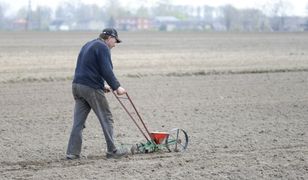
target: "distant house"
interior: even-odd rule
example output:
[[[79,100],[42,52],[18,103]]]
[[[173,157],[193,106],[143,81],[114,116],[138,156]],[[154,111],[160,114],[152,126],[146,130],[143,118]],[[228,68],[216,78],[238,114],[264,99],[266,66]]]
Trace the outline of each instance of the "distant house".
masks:
[[[70,30],[69,26],[65,24],[63,20],[58,20],[60,19],[56,20],[55,20],[50,23],[49,28],[51,31],[60,31],[58,30],[62,31],[66,31]]]
[[[154,25],[158,30],[165,31],[184,30],[212,30],[213,28],[212,24],[206,22],[202,20],[193,18],[191,19],[181,20],[175,17],[171,16],[159,16],[154,18]]]
[[[179,19],[173,16],[158,16],[154,18],[154,25],[156,28],[157,29],[163,31],[172,31],[176,29],[177,28],[178,28],[180,21]]]
[[[284,20],[284,26],[283,30],[286,31],[306,31],[308,30],[308,26],[306,18],[302,17],[298,17],[294,16],[295,17],[285,17]]]
[[[117,29],[122,30],[147,30],[151,29],[153,25],[151,20],[147,18],[136,18],[132,17],[134,18],[120,18],[116,19],[116,25]]]
[[[76,23],[72,28],[75,30],[101,30],[104,26],[105,28],[105,23],[102,21],[90,20],[92,21],[88,21],[80,22]]]
[[[308,21],[305,22],[307,23],[301,24],[301,28],[302,27],[304,31],[308,31]]]
[[[303,31],[308,31],[308,21],[305,17],[305,19],[303,19],[300,25],[300,27],[301,27]]]
[[[17,30],[26,30],[28,25],[28,23],[26,19],[24,19],[20,18],[22,19],[17,19],[14,21],[13,21],[12,25],[12,29]]]

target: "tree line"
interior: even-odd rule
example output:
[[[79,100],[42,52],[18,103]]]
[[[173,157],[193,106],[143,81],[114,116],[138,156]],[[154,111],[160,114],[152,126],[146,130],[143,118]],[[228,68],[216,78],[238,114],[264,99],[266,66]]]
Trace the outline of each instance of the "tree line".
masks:
[[[76,25],[91,21],[102,22],[108,26],[114,26],[116,21],[120,18],[143,18],[152,19],[156,17],[163,16],[175,17],[180,21],[193,21],[199,23],[198,30],[209,30],[234,31],[273,31],[304,30],[308,23],[305,17],[293,17],[287,16],[287,12],[289,6],[287,1],[279,0],[275,0],[268,4],[261,10],[252,8],[246,9],[238,9],[230,5],[226,5],[218,7],[213,7],[205,5],[197,7],[174,5],[167,0],[163,0],[157,1],[156,5],[149,7],[141,6],[134,10],[123,7],[118,0],[110,0],[103,6],[99,6],[95,4],[85,4],[79,1],[78,3],[68,1],[61,4],[54,10],[47,6],[39,6],[34,9],[30,6],[20,8],[17,13],[9,17],[5,16],[7,10],[5,4],[0,4],[0,30],[7,30],[21,29],[30,30],[50,30],[50,25],[55,22],[60,22],[72,27],[83,28]]]

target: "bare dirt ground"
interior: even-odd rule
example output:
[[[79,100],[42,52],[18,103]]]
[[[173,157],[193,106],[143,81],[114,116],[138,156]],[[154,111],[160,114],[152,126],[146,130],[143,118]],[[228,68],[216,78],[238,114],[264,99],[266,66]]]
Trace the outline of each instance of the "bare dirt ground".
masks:
[[[260,34],[214,33],[149,33],[122,33],[124,42],[116,49],[112,50],[116,72],[122,85],[127,89],[148,126],[152,130],[167,131],[175,127],[183,128],[188,132],[190,140],[187,151],[183,153],[175,153],[161,152],[149,154],[139,154],[116,160],[105,159],[105,142],[98,121],[92,112],[89,117],[84,132],[83,159],[71,161],[65,160],[65,153],[72,122],[73,100],[71,93],[71,79],[77,54],[81,45],[86,41],[96,36],[97,33],[69,32],[57,33],[17,33],[0,33],[0,124],[0,179],[308,179],[308,173],[308,45],[308,36],[304,33]],[[116,140],[118,144],[124,143],[131,144],[145,140],[111,94],[108,97],[114,115]]]

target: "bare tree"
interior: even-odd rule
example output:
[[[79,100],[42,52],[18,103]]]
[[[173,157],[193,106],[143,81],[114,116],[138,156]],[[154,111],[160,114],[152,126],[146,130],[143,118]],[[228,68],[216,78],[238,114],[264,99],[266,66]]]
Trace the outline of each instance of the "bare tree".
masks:
[[[108,19],[109,18],[115,18],[129,16],[130,14],[129,10],[124,7],[122,7],[120,2],[118,1],[120,0],[108,0],[107,3],[106,7],[106,11],[107,15],[109,15]]]
[[[68,2],[66,2],[58,6],[55,12],[55,16],[57,20],[61,20],[62,21],[66,24],[68,25],[72,25],[75,21],[76,12],[77,6],[72,3]]]
[[[137,17],[148,18],[150,17],[149,9],[144,6],[141,6],[137,9],[136,14]]]
[[[288,10],[292,7],[290,3],[288,1],[284,0],[275,0],[271,1],[263,6],[266,13],[267,14],[271,17],[271,23],[273,30],[278,31],[283,31],[284,29],[285,23],[285,19],[287,16],[287,14]]]
[[[244,9],[240,11],[241,16],[241,20],[242,26],[243,31],[253,32],[268,31],[270,30],[269,23],[266,17],[260,10],[254,9]]]
[[[171,9],[171,7],[172,9],[171,4],[169,0],[160,0],[157,4],[156,6],[152,7],[154,15],[155,16],[170,16],[172,14]]]
[[[304,31],[308,31],[308,17],[306,20],[306,23],[302,26],[304,26]],[[308,2],[306,5],[306,16],[307,18],[308,16]]]
[[[81,3],[76,9],[76,15],[75,17],[77,22],[87,22],[92,20],[99,21],[103,21],[105,16],[105,12],[103,8],[101,8],[94,4],[93,5],[89,5]]]
[[[3,28],[4,26],[4,22],[5,20],[4,15],[6,10],[5,5],[1,3],[0,6],[0,28]]]
[[[223,6],[220,8],[222,12],[223,16],[223,18],[225,25],[227,31],[233,30],[237,30],[239,27],[238,28],[239,20],[239,14],[237,9],[230,5],[225,5],[227,6]]]
[[[207,6],[207,5],[203,7],[203,17],[206,22],[211,23],[212,23],[213,19],[214,8],[210,6]]]
[[[32,12],[32,28],[39,30],[47,30],[49,28],[49,24],[51,21],[52,12],[51,8],[44,6],[38,6],[35,11]]]

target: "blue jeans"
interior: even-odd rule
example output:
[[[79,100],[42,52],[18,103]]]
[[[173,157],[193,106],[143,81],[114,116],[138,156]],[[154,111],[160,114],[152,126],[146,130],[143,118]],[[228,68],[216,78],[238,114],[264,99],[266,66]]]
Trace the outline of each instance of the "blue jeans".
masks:
[[[82,131],[84,127],[87,117],[91,109],[93,110],[97,117],[101,125],[105,138],[107,145],[107,151],[110,152],[114,151],[116,148],[114,143],[113,134],[113,121],[112,114],[110,111],[109,105],[106,98],[103,89],[94,89],[90,87],[81,84],[77,84],[73,83],[72,87],[72,91],[75,101],[74,116],[73,125],[68,144],[67,153],[68,154],[76,155],[80,155],[81,151],[82,143]]]

